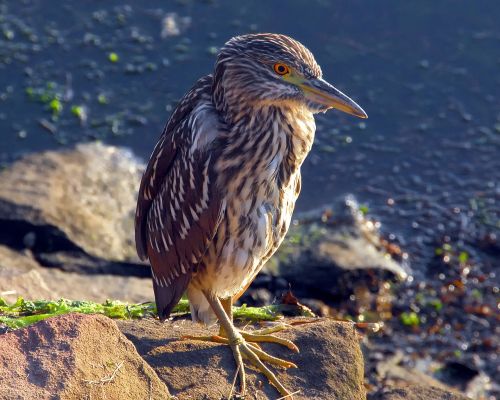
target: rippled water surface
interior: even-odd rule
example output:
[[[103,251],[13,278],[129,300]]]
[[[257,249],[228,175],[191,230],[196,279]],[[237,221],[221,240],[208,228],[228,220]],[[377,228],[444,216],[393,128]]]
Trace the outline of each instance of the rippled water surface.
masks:
[[[399,241],[411,250],[413,265],[420,271],[428,260],[429,248],[440,235],[468,234],[468,225],[480,218],[487,228],[497,232],[500,165],[500,29],[498,23],[500,3],[456,1],[426,2],[367,2],[289,1],[286,8],[278,3],[216,1],[140,2],[49,2],[30,0],[0,2],[0,127],[2,160],[8,161],[25,152],[59,147],[97,138],[112,144],[130,146],[140,157],[147,158],[176,100],[202,75],[211,72],[217,48],[232,35],[254,31],[271,31],[289,34],[308,45],[322,66],[325,78],[356,99],[371,116],[365,122],[335,111],[319,116],[315,148],[303,167],[304,183],[298,209],[315,208],[344,193],[354,193]]]

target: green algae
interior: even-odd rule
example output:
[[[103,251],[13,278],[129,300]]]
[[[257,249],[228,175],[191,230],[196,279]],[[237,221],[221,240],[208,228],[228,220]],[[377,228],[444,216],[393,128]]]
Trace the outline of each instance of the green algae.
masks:
[[[413,312],[403,312],[400,316],[400,320],[404,326],[408,326],[415,327],[420,325],[420,319],[417,313]]]
[[[53,316],[70,313],[101,314],[113,319],[137,319],[157,316],[155,304],[151,302],[131,304],[115,300],[107,300],[101,304],[89,301],[70,300],[62,299],[49,301],[45,300],[38,300],[30,301],[19,297],[16,302],[10,304],[0,297],[0,323],[11,329],[19,329]],[[276,304],[262,307],[249,307],[245,305],[238,307],[234,307],[234,318],[251,321],[271,321],[279,319],[285,314],[289,315],[314,316],[308,309],[284,304]],[[175,315],[189,314],[189,301],[182,298],[172,312]]]
[[[119,61],[119,57],[117,53],[115,52],[110,52],[108,55],[108,60],[113,63],[115,63]]]

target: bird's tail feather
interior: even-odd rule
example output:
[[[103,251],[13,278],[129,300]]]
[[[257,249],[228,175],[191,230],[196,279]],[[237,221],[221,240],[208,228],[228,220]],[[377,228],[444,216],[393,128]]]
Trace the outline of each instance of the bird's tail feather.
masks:
[[[158,315],[161,321],[167,320],[172,310],[181,298],[189,282],[191,275],[189,274],[183,274],[174,280],[170,286],[159,286],[153,279],[153,286]]]

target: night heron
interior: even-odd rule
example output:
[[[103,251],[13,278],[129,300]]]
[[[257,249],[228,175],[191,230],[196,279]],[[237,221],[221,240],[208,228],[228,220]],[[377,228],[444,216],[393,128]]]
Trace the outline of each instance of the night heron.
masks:
[[[308,49],[292,38],[278,34],[251,34],[232,38],[220,49],[213,74],[202,77],[182,99],[170,118],[152,154],[140,185],[136,215],[136,244],[139,256],[151,262],[155,299],[160,320],[166,319],[183,294],[187,291],[193,320],[207,323],[219,319],[220,334],[231,347],[237,364],[242,393],[245,393],[245,372],[241,355],[258,368],[283,395],[290,394],[262,361],[284,367],[295,367],[293,363],[270,356],[251,341],[275,341],[296,350],[293,343],[273,336],[265,338],[240,331],[232,324],[232,304],[246,289],[281,243],[289,227],[293,209],[301,187],[300,167],[312,146],[315,132],[314,114],[334,108],[362,118],[368,117],[359,105],[324,80],[319,66]]]

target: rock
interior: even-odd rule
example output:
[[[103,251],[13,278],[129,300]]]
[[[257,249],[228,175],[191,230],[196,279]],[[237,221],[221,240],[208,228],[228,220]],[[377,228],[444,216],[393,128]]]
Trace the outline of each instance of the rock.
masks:
[[[265,270],[270,274],[282,277],[292,283],[294,292],[300,296],[305,295],[312,290],[320,299],[323,295],[329,298],[333,296],[345,297],[354,292],[353,285],[365,282],[378,274],[398,279],[405,279],[407,275],[407,267],[404,263],[405,256],[398,246],[391,244],[380,236],[377,223],[366,218],[360,210],[356,201],[351,197],[346,197],[343,201],[325,209],[299,214],[290,229],[284,242]]]
[[[26,156],[0,172],[0,233],[0,242],[15,248],[31,248],[40,253],[64,250],[79,250],[96,257],[107,260],[137,262],[134,240],[133,216],[135,211],[136,195],[143,166],[128,150],[96,143],[77,145],[74,149],[59,151],[49,151]]]
[[[134,242],[134,216],[137,190],[143,165],[127,150],[98,143],[78,144],[74,149],[27,155],[0,173],[0,243],[19,250],[29,248],[39,264],[73,272],[145,277],[151,275],[148,267],[137,259]],[[403,278],[408,274],[401,262],[402,254],[400,249],[384,240],[379,234],[377,224],[366,218],[353,198],[347,198],[332,207],[299,215],[278,252],[264,268],[272,275],[283,277],[287,286],[287,281],[305,290],[300,295],[307,295],[311,289],[330,298],[332,294],[346,298],[353,292],[353,282],[365,282],[373,277],[373,272],[386,271],[388,275]],[[273,288],[263,287],[275,293]]]
[[[467,400],[469,398],[459,393],[434,387],[414,384],[405,387],[395,388],[385,390],[381,393],[376,394],[369,397],[369,400],[447,400]]]
[[[50,269],[42,267],[33,257],[29,250],[21,253],[0,245],[0,296],[10,303],[20,296],[30,300],[35,299],[44,299],[48,300],[61,298],[102,302],[107,299],[119,300],[136,303],[153,300],[153,294],[151,280],[132,277],[126,277],[107,275],[84,275],[76,273],[64,272],[57,269]]]
[[[45,267],[50,267],[69,272],[74,272],[82,274],[94,274],[92,275],[104,274],[126,276],[144,277],[151,278],[151,270],[145,262],[136,263],[108,260],[92,256],[80,251],[59,251],[47,253],[33,253],[38,262]]]
[[[43,270],[33,258],[28,255],[23,254],[0,245],[0,297],[10,302],[15,301],[18,296],[23,296],[30,299],[43,298],[50,298],[54,294],[42,275]]]
[[[154,320],[142,320],[140,321],[117,321],[119,328],[135,345],[138,351],[153,368],[161,379],[166,382],[172,394],[180,400],[189,399],[225,399],[230,393],[236,369],[230,348],[226,346],[190,340],[178,340],[182,335],[207,335],[207,328],[187,320],[168,321],[162,324]],[[359,337],[351,323],[334,321],[325,319],[312,323],[297,326],[278,334],[294,341],[302,352],[297,353],[273,344],[263,344],[262,347],[273,355],[285,358],[297,364],[299,368],[287,370],[274,369],[280,379],[291,391],[301,390],[293,399],[365,399],[366,394],[363,383],[363,360],[359,344]],[[264,377],[253,369],[247,368],[248,391],[251,399],[277,399],[278,393],[267,381]],[[215,333],[215,327],[210,332]]]
[[[404,361],[407,357],[400,348],[392,355],[386,355],[376,363],[375,367],[377,382],[382,383],[381,387],[405,387],[409,385],[416,385],[435,388],[450,392],[456,392],[474,399],[478,399],[487,398],[487,394],[492,388],[492,379],[472,365],[454,361],[443,362],[428,357],[420,359],[413,355],[411,358],[411,363],[413,367],[405,365]],[[365,359],[365,365],[369,366],[373,361],[373,357],[376,353],[371,352],[369,356]],[[380,358],[379,354],[376,358]],[[373,378],[373,375],[368,375]]]
[[[26,328],[0,335],[0,399],[81,399],[85,398],[130,399],[169,399],[170,395],[166,386],[158,377],[150,366],[141,358],[132,344],[118,329],[113,321],[101,315],[89,315],[69,314],[48,319]]]
[[[433,387],[445,390],[450,390],[452,389],[436,379],[415,368],[410,368],[399,364],[404,359],[404,354],[402,350],[398,349],[393,356],[387,356],[376,364],[376,371],[378,378],[391,386],[398,386],[412,384],[417,384],[424,385],[428,387]]]

